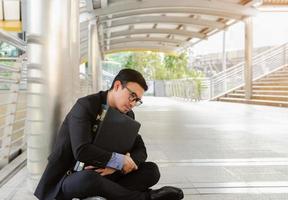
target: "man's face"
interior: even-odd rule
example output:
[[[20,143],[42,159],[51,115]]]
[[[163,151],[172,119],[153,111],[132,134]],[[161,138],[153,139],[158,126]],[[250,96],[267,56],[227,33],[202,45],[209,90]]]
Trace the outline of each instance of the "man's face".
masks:
[[[137,83],[133,82],[129,82],[125,85],[123,86],[120,81],[116,81],[114,85],[114,89],[113,89],[115,93],[114,98],[115,105],[118,110],[124,113],[126,113],[132,109],[136,104],[136,100],[137,100],[141,99],[144,93],[144,89]]]

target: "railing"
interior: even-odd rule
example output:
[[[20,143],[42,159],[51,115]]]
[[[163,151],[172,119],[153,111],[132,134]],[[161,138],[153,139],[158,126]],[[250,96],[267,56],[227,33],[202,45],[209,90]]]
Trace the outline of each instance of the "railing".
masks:
[[[117,62],[109,61],[103,61],[101,62],[102,74],[102,89],[104,90],[108,90],[110,87],[114,78],[116,75],[121,69],[121,64]],[[79,96],[82,96],[90,94],[93,92],[93,83],[92,76],[91,72],[87,71],[84,73],[80,73],[80,89]]]
[[[197,101],[210,98],[209,97],[209,93],[210,85],[209,79],[203,78],[191,78],[187,79],[182,79],[174,80],[164,81],[165,89],[165,95],[169,97],[173,96],[176,97],[185,98],[183,99],[194,101],[192,100]]]
[[[25,137],[24,132],[26,117],[26,91],[20,90],[20,83],[22,83],[22,89],[25,89],[25,78],[22,77],[25,76],[22,69],[25,65],[23,60],[24,56],[19,57],[21,58],[9,58],[8,61],[14,60],[14,64],[10,66],[4,64],[0,64],[0,125],[0,167],[6,165],[12,157],[16,155],[20,151],[26,149],[26,141]],[[4,59],[0,59],[3,61]]]
[[[102,61],[102,68],[105,73],[108,73],[112,75],[113,76],[115,76],[122,68],[121,64],[120,63],[113,61],[106,60]]]
[[[92,78],[91,74],[81,73],[79,74],[80,82],[80,94],[77,96],[83,96],[88,95],[92,93]]]
[[[197,100],[214,99],[232,91],[240,87],[244,87],[244,74],[245,62],[242,62],[230,68],[215,75],[210,78],[202,79],[186,79],[169,81],[165,81],[165,88],[166,96],[173,96],[180,97],[186,99]],[[279,69],[288,64],[288,43],[277,47],[272,48],[253,57],[252,61],[253,77],[253,81],[265,76],[270,73]],[[200,83],[201,87],[198,87]]]
[[[253,80],[256,80],[284,66],[288,64],[288,43],[285,44],[278,47],[274,47],[268,50],[253,57],[252,62],[253,76]],[[214,99],[238,88],[244,86],[244,74],[245,62],[242,62],[230,68],[211,77],[210,80],[211,89],[210,94],[210,99]]]
[[[80,73],[80,92],[78,96],[83,96],[91,94],[93,91],[92,75],[88,73]],[[104,70],[102,70],[102,89],[104,90],[108,90],[110,87],[115,76],[115,75],[108,72]]]
[[[26,43],[22,40],[13,35],[2,30],[0,30],[0,41],[6,42],[7,43],[15,47],[16,47],[21,50],[24,51],[26,50]]]
[[[102,75],[103,79],[102,82],[102,86],[103,90],[108,90],[111,86],[115,76],[117,75],[115,74],[111,74],[111,73],[104,70],[102,70]]]

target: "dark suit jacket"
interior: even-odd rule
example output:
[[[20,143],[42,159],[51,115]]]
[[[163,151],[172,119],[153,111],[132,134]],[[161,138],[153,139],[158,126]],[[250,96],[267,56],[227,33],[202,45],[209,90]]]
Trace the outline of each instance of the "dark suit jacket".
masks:
[[[101,112],[102,108],[102,104],[106,104],[108,91],[101,92],[78,99],[78,100],[66,117],[59,131],[54,148],[51,154],[48,158],[48,163],[34,194],[41,200],[46,200],[59,199],[57,196],[61,188],[62,183],[68,173],[67,172],[73,168],[77,160],[85,163],[89,165],[93,165],[103,167],[105,167],[112,155],[112,152],[108,152],[91,144],[92,140],[94,136],[93,127],[96,123],[96,118]],[[141,137],[138,133],[133,147],[130,152],[132,158],[135,162],[138,165],[146,160],[147,156],[146,149]],[[134,118],[134,113],[131,111],[126,114],[133,118]]]

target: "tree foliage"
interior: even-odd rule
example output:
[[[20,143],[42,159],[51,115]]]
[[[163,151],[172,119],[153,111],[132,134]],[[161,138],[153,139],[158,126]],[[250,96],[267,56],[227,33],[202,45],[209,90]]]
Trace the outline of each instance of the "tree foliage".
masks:
[[[186,78],[192,78],[201,77],[202,73],[197,72],[194,70],[188,68],[188,57],[185,52],[178,55],[166,55],[163,53],[159,53],[147,51],[145,52],[125,52],[114,54],[109,55],[105,58],[111,60],[122,63],[123,68],[129,68],[134,69],[142,73],[147,80],[166,80]]]

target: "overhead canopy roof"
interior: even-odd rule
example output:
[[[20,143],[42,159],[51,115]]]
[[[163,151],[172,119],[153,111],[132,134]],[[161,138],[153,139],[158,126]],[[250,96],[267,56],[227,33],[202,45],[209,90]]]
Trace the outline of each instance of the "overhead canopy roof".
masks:
[[[87,57],[88,41],[88,24],[91,19],[98,20],[99,30],[102,52],[106,53],[124,50],[154,50],[171,52],[180,51],[187,46],[191,46],[238,21],[250,16],[254,16],[257,12],[253,5],[258,5],[277,7],[288,6],[288,0],[181,0],[177,1],[173,0],[80,0],[81,46],[81,58]],[[0,29],[15,31],[22,31],[20,14],[21,12],[20,0],[4,0],[0,2]]]
[[[263,0],[262,4],[259,8],[260,11],[273,12],[287,12],[288,10],[288,0]]]
[[[288,0],[263,0],[263,4],[264,6],[267,5],[272,5],[277,6],[277,5],[281,6],[285,6],[286,5],[287,7],[288,3]]]
[[[81,1],[82,9],[82,13],[88,12],[97,17],[98,27],[101,46],[103,53],[127,50],[152,50],[170,52],[180,51],[188,46],[193,45],[215,33],[226,28],[232,24],[247,17],[256,15],[257,10],[252,6],[260,1],[258,0],[181,0],[177,1],[173,0],[85,0]],[[80,41],[88,42],[83,36]],[[82,31],[82,36],[85,35]]]

